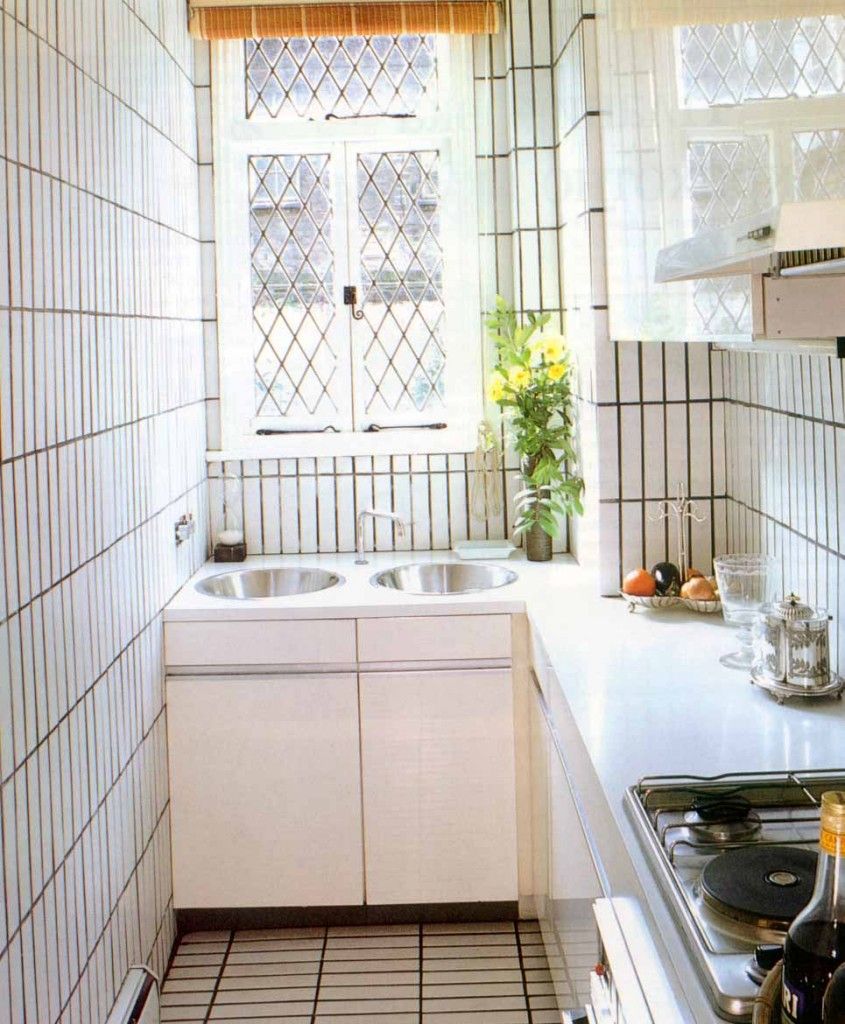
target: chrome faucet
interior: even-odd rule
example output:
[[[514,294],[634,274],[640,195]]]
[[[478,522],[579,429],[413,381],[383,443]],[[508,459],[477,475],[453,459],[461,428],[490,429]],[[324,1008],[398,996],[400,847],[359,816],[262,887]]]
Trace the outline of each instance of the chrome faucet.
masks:
[[[360,511],[356,519],[356,556],[355,564],[360,565],[368,564],[365,554],[364,525],[367,517],[374,519],[383,518],[393,521],[396,527],[397,536],[401,539],[405,536],[405,528],[407,524],[394,512],[371,508]]]

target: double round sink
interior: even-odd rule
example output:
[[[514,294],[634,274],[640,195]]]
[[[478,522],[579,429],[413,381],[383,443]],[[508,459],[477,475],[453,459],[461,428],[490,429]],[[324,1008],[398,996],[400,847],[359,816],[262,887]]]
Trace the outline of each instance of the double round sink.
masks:
[[[508,585],[518,578],[514,571],[497,565],[474,563],[413,563],[384,570],[371,577],[372,585],[415,595],[455,595],[479,592]],[[207,577],[196,584],[196,589],[204,595],[221,598],[241,600],[301,595],[317,592],[342,584],[345,579],[336,573],[324,569],[299,567],[278,567],[235,570]]]

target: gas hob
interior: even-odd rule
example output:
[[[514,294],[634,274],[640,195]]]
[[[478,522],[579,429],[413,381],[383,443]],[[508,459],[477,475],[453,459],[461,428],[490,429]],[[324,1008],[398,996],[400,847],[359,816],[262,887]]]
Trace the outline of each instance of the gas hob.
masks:
[[[768,968],[777,957],[790,922],[809,900],[814,880],[818,846],[820,793],[845,787],[845,769],[794,772],[730,774],[711,777],[681,776],[649,776],[627,790],[627,805],[652,868],[685,939],[717,1013],[728,1021],[750,1021],[754,996]]]

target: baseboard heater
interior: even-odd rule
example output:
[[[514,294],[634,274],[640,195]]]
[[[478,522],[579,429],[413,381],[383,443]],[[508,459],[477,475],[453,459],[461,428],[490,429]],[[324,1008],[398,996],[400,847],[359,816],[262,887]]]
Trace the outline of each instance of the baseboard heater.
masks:
[[[119,991],[113,1008],[107,1019],[106,1024],[160,1024],[160,1006],[158,977],[145,965],[137,965],[130,968]]]

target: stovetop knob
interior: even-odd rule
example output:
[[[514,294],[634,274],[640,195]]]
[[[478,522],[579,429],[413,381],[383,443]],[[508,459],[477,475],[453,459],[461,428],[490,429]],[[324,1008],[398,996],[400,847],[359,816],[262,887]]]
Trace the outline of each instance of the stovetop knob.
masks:
[[[762,971],[767,972],[771,970],[783,957],[783,946],[775,944],[761,944],[756,947],[754,953],[754,959],[756,964]]]

